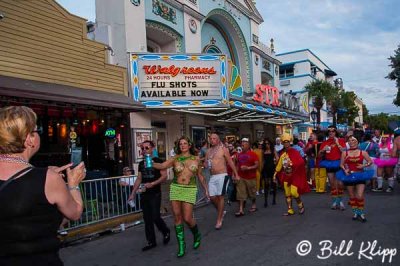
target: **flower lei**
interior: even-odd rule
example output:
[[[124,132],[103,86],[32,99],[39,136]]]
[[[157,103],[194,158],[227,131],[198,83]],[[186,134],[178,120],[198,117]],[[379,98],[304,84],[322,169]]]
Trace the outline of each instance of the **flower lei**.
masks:
[[[179,156],[176,160],[179,162],[183,162],[189,159],[191,160],[195,160],[197,158],[193,155],[191,155],[186,157],[184,156]]]

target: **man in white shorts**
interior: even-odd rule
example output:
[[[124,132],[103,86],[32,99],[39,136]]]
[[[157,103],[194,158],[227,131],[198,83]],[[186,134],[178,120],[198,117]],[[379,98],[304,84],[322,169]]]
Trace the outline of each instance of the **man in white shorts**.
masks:
[[[229,151],[221,142],[219,137],[217,133],[212,133],[210,136],[210,140],[211,148],[207,150],[205,158],[205,167],[209,167],[211,175],[209,182],[209,192],[210,198],[217,210],[217,220],[215,228],[217,230],[221,229],[223,220],[224,212],[224,195],[226,192],[228,185],[227,170],[226,163],[233,169],[233,179],[238,180],[239,178],[236,168],[230,156]]]

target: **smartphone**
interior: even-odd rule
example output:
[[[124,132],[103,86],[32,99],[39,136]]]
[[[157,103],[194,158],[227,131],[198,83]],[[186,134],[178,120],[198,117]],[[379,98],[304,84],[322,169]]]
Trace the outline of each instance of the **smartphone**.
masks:
[[[82,147],[73,147],[71,151],[71,161],[73,164],[71,168],[73,168],[77,166],[82,160]]]

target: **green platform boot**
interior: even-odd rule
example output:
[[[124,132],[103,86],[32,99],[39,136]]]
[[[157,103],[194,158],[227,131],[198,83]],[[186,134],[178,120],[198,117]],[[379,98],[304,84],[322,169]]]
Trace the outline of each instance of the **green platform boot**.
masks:
[[[185,254],[185,248],[186,248],[184,230],[184,225],[182,224],[178,224],[180,225],[175,225],[175,228],[178,245],[178,250],[177,257],[179,258],[184,256]]]
[[[196,249],[200,246],[201,240],[201,235],[198,229],[197,223],[194,227],[190,228],[190,229],[193,234],[194,239],[193,248]]]

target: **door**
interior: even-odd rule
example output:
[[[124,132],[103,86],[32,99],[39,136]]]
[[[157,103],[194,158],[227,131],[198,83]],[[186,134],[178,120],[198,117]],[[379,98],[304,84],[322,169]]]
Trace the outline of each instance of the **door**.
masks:
[[[160,159],[165,160],[167,159],[167,134],[166,129],[155,128],[155,138],[154,136],[156,151],[157,149],[158,156]]]

